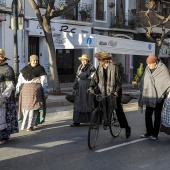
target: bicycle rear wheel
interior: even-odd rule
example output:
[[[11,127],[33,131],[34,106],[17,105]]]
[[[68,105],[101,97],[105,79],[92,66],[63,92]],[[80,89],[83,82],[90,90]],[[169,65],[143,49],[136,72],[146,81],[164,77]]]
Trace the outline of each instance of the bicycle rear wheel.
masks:
[[[99,128],[100,122],[100,111],[99,113],[98,109],[95,109],[92,114],[92,116],[89,127],[88,132],[88,147],[91,149],[93,149],[95,146],[97,140]]]
[[[116,115],[114,111],[113,111],[110,116],[110,127],[109,125],[111,135],[116,138],[117,137],[118,137],[121,132],[121,128]]]

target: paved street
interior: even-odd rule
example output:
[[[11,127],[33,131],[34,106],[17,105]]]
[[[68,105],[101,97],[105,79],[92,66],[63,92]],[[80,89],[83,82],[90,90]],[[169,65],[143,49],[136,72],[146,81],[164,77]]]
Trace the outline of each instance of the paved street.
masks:
[[[137,109],[137,103],[131,103],[124,106],[127,118],[132,128],[132,134],[130,139],[126,139],[124,129],[118,138],[112,138],[108,129],[106,132],[102,127],[99,132],[99,135],[96,146],[93,150],[89,150],[87,143],[87,136],[88,126],[86,125],[78,127],[70,127],[69,125],[72,121],[72,106],[66,106],[61,108],[57,107],[48,108],[46,121],[42,126],[42,127],[32,132],[20,131],[20,133],[11,136],[11,140],[4,144],[0,144],[0,170],[53,170],[71,170],[75,169],[80,170],[113,170],[111,169],[120,170],[162,170],[169,170],[170,152],[170,137],[161,133],[158,141],[152,141],[148,139],[144,140],[139,137],[145,132],[144,121],[144,114],[141,114]]]

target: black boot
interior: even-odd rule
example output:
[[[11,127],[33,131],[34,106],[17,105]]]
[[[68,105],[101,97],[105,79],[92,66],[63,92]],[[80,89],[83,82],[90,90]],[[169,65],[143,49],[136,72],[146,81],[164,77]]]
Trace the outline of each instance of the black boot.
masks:
[[[73,123],[69,125],[72,127],[80,126],[80,123]]]
[[[129,126],[125,129],[126,135],[125,133],[127,139],[128,138],[129,138],[131,134],[131,127]]]

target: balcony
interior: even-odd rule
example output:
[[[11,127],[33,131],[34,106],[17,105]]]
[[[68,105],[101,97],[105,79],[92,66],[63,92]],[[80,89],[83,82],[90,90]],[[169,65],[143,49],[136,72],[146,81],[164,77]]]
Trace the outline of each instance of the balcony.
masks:
[[[123,17],[123,15],[121,16],[115,16],[115,14],[111,12],[110,15],[110,28],[118,28],[123,29],[136,30],[136,22],[134,20],[135,18],[131,15],[130,11],[129,13],[125,13]]]
[[[0,0],[0,8],[2,6],[6,6],[6,0]]]
[[[92,4],[88,4],[82,3],[84,4],[78,4],[78,6],[66,14],[67,15],[61,16],[61,19],[72,20],[79,21],[88,22],[92,22],[92,8],[93,8]],[[62,6],[66,4],[65,2],[60,2],[60,6]]]

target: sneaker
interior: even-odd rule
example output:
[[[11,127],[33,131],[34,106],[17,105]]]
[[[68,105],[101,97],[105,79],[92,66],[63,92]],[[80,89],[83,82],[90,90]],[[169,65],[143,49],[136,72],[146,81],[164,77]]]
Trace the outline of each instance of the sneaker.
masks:
[[[151,137],[151,135],[146,133],[146,134],[141,135],[141,138],[147,138]]]
[[[152,136],[154,135],[150,136],[150,139],[153,140],[157,140],[158,138],[158,136]]]

